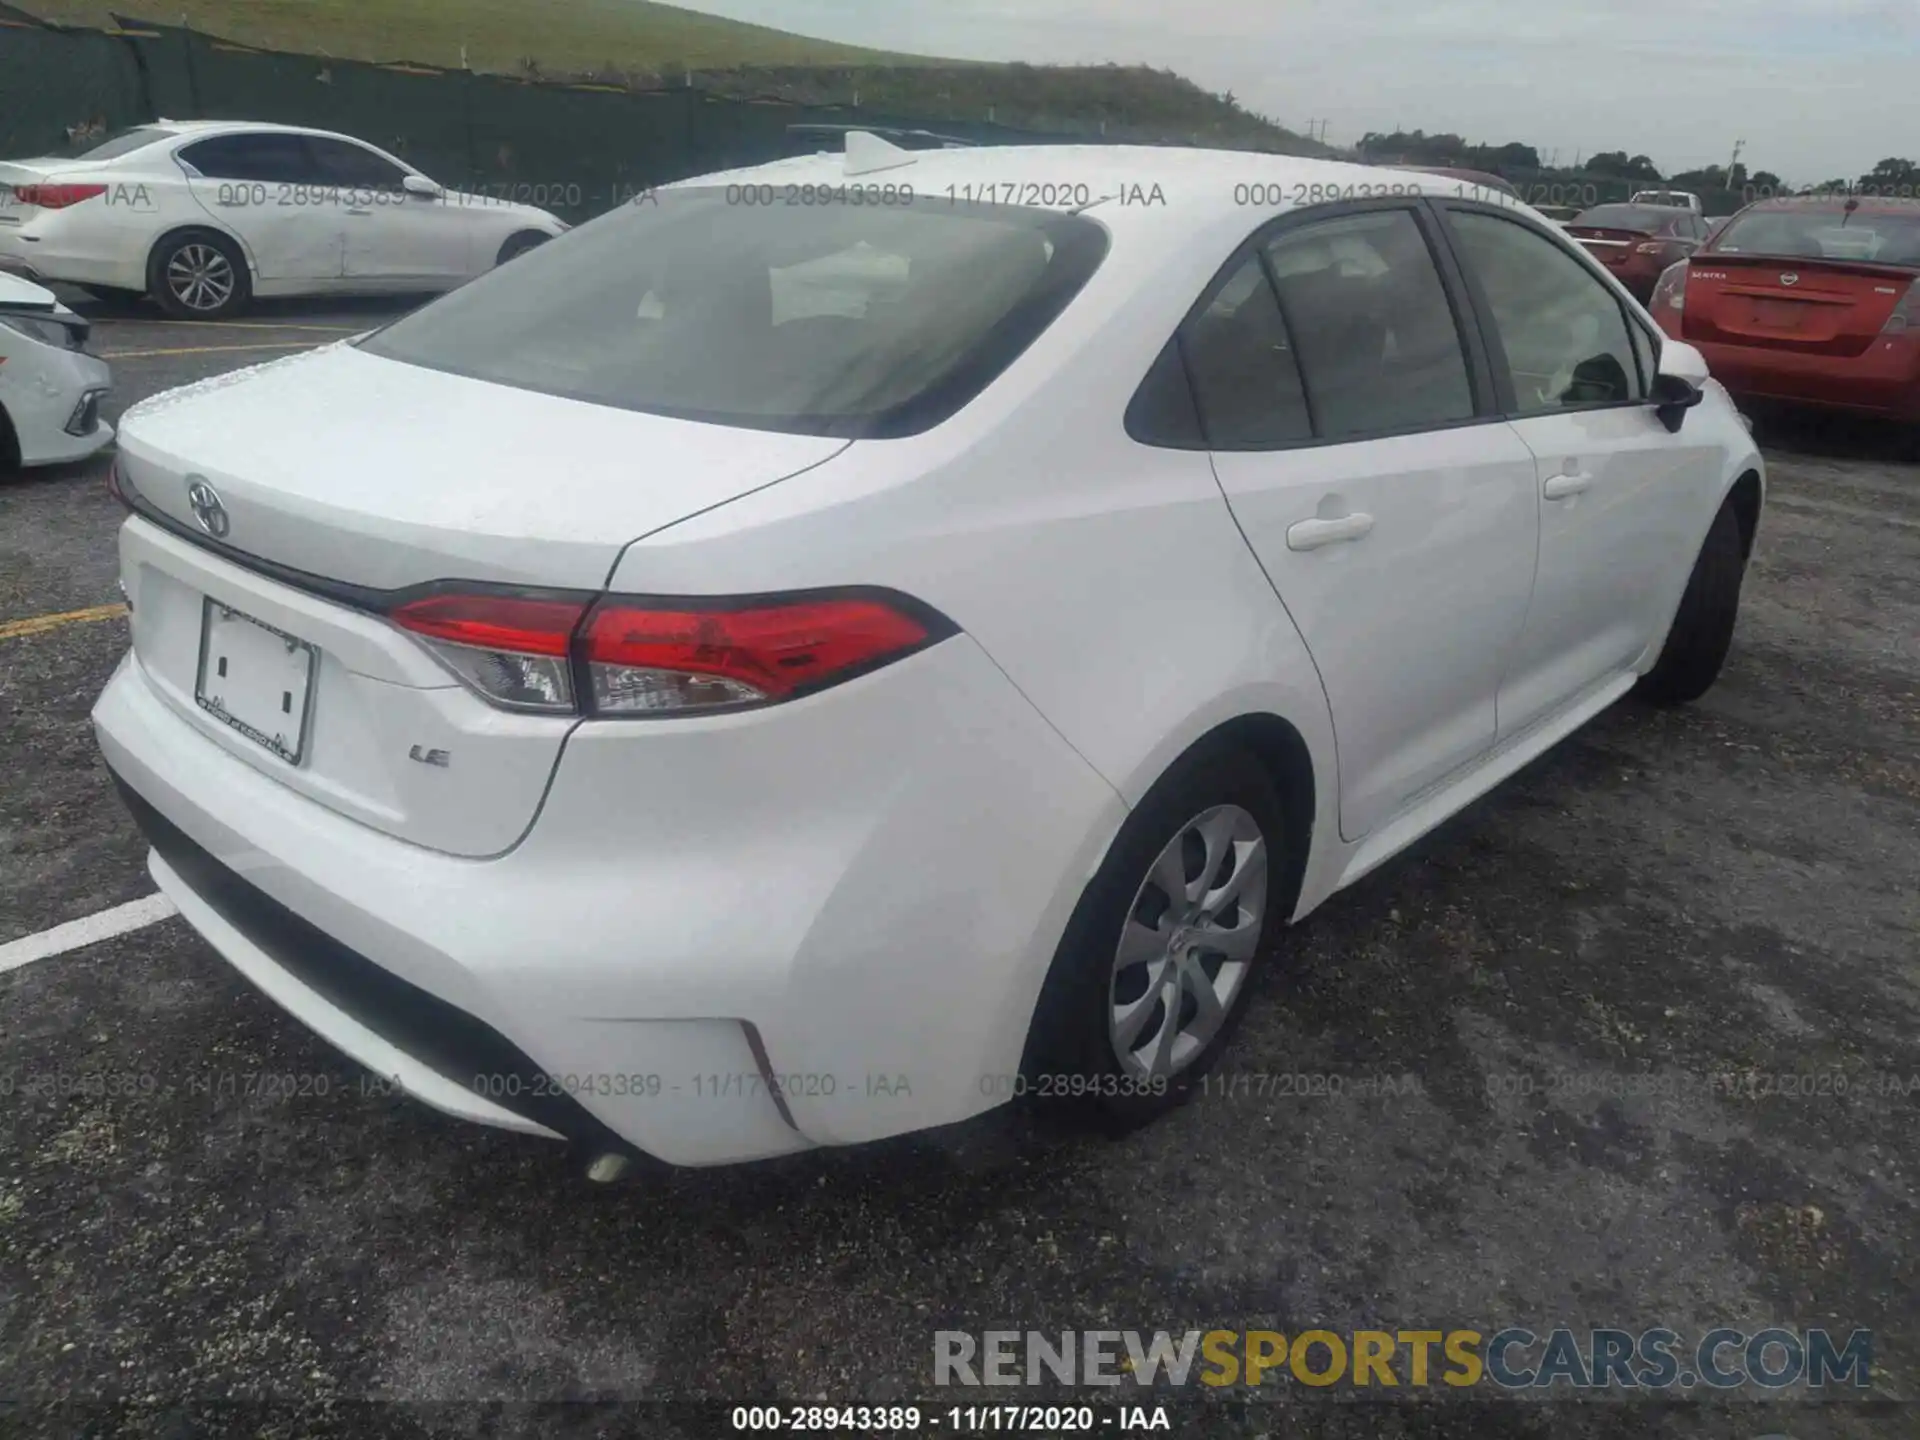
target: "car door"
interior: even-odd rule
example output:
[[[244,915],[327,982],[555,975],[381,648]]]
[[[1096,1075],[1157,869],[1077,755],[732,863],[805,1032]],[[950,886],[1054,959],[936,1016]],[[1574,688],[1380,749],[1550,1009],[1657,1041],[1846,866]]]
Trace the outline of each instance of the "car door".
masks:
[[[1540,542],[1538,575],[1525,626],[1500,691],[1499,713],[1502,736],[1523,730],[1629,669],[1660,636],[1654,632],[1697,538],[1691,497],[1717,481],[1721,455],[1702,426],[1667,431],[1647,399],[1660,341],[1586,259],[1536,225],[1488,207],[1443,200],[1438,207],[1479,312],[1502,406],[1537,463]]]
[[[337,208],[320,203],[314,192],[321,179],[302,137],[296,131],[227,132],[181,147],[175,157],[198,204],[243,240],[260,281],[333,282],[342,274],[341,218]]]
[[[403,186],[409,170],[371,148],[337,137],[314,135],[307,138],[321,170],[339,190],[345,247],[343,274],[351,281],[372,281],[387,289],[413,284],[439,289],[460,283],[471,275],[469,215],[439,194],[413,194]]]
[[[1336,728],[1342,834],[1357,839],[1490,748],[1496,736],[1496,688],[1524,619],[1537,540],[1533,455],[1493,410],[1489,373],[1456,320],[1463,303],[1447,261],[1434,250],[1434,221],[1419,203],[1345,206],[1323,218],[1293,216],[1257,238],[1181,334],[1217,475],[1238,523],[1300,631],[1320,673]]]

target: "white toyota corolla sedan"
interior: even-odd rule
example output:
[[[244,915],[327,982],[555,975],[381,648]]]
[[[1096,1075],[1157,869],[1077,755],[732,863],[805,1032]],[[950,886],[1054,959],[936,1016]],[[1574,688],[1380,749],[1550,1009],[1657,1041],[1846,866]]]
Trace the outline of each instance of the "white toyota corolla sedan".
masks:
[[[350,136],[252,121],[161,121],[119,134],[73,159],[45,158],[0,163],[0,266],[104,292],[146,293],[177,318],[223,318],[241,312],[253,297],[430,292],[451,289],[566,230],[567,226],[543,209],[448,189],[403,162]]]
[[[647,1156],[694,1166],[850,1143],[959,1120],[1019,1094],[1065,1095],[1128,1123],[1174,1105],[1225,1046],[1257,965],[1288,963],[1284,929],[1622,697],[1684,702],[1708,689],[1726,656],[1763,499],[1763,463],[1727,394],[1577,245],[1521,204],[1456,180],[1279,157],[1152,147],[900,151],[856,134],[851,150],[692,181],[594,222],[372,335],[153,398],[125,416],[116,479],[130,512],[119,542],[134,645],[93,712],[101,748],[150,844],[153,877],[212,946],[271,998],[369,1069],[454,1116],[577,1142],[600,1176]]]
[[[110,391],[111,379],[107,363],[86,350],[90,324],[59,301],[51,291],[15,276],[0,273],[0,474],[16,466],[34,466],[82,459],[114,440],[114,429],[101,417],[101,403]]]

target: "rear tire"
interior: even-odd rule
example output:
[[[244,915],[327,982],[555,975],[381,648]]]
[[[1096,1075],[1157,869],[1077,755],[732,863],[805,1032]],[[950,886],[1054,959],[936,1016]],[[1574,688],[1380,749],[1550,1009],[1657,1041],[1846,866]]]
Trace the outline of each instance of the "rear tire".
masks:
[[[510,261],[547,242],[552,237],[540,232],[527,231],[514,234],[504,242],[497,256],[496,265],[504,265]]]
[[[22,455],[16,432],[4,406],[0,406],[0,475],[12,474],[22,469]]]
[[[1688,703],[1701,697],[1713,685],[1724,664],[1735,628],[1746,561],[1745,542],[1731,503],[1722,506],[1707,534],[1659,659],[1639,683],[1637,692],[1655,703],[1671,705]]]
[[[1134,1129],[1181,1105],[1226,1048],[1243,1015],[1262,951],[1285,921],[1279,912],[1291,844],[1284,806],[1267,769],[1238,748],[1219,748],[1181,760],[1150,792],[1126,820],[1068,924],[1037,1005],[1022,1067],[1022,1091],[1057,1114],[1116,1132]]]
[[[242,312],[251,301],[251,280],[248,265],[238,246],[225,236],[210,230],[187,230],[164,237],[151,254],[148,271],[148,293],[166,314],[180,320],[211,320],[228,318]]]

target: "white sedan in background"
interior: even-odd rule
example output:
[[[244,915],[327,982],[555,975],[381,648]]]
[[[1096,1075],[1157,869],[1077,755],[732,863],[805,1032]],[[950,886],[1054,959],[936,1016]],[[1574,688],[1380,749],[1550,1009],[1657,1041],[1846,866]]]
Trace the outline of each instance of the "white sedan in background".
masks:
[[[73,159],[43,158],[0,163],[0,266],[98,291],[144,293],[179,318],[222,318],[241,312],[252,297],[430,292],[450,289],[566,230],[564,222],[538,208],[448,189],[394,157],[346,135],[245,121],[161,121],[119,134]]]
[[[0,470],[83,459],[114,439],[114,429],[100,417],[100,404],[110,389],[110,372],[105,362],[85,350],[90,325],[44,288],[12,275],[0,274]]]
[[[603,1178],[647,1155],[690,1166],[765,1157],[954,1122],[1022,1093],[1070,1097],[1130,1125],[1176,1105],[1226,1047],[1260,965],[1290,963],[1284,929],[1627,695],[1684,703],[1711,686],[1726,656],[1763,501],[1764,465],[1726,394],[1576,242],[1506,195],[1457,182],[1306,159],[1168,148],[1052,147],[902,152],[854,134],[847,159],[823,154],[665,188],[365,337],[146,401],[124,418],[116,473],[133,647],[93,711],[100,746],[150,844],[154,879],[212,946],[277,1003],[377,1073],[452,1115],[577,1143]],[[830,199],[806,207],[728,203],[790,186]]]

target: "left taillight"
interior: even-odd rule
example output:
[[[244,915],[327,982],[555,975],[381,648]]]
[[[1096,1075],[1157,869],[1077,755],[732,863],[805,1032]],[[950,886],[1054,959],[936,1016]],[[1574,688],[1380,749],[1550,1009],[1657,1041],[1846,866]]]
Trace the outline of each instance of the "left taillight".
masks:
[[[13,185],[14,194],[21,204],[52,210],[63,209],[107,193],[108,187],[104,184],[60,183]]]
[[[918,602],[892,592],[863,590],[721,600],[536,596],[479,592],[439,594],[404,603],[389,613],[394,624],[415,635],[480,696],[505,709],[606,718],[660,717],[774,704],[818,691],[902,658],[955,632],[951,622]]]

